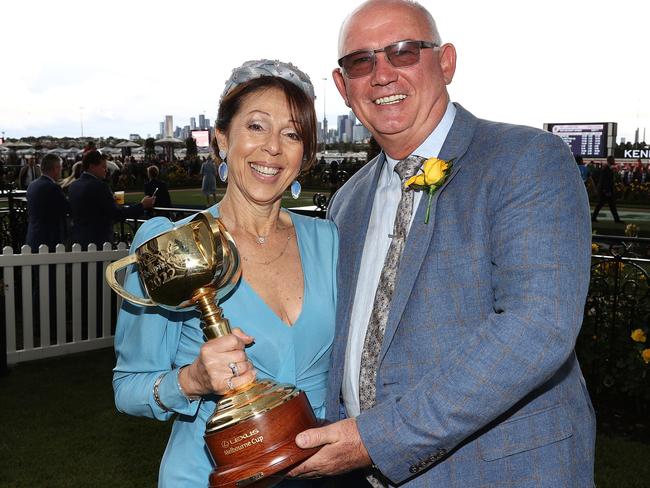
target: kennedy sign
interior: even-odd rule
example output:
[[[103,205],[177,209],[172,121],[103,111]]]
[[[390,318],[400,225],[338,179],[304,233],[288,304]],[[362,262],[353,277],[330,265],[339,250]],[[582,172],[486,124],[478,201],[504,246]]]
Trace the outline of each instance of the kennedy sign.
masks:
[[[624,150],[624,153],[623,157],[627,159],[635,159],[650,158],[650,149],[645,149],[641,150],[636,149],[632,150]]]

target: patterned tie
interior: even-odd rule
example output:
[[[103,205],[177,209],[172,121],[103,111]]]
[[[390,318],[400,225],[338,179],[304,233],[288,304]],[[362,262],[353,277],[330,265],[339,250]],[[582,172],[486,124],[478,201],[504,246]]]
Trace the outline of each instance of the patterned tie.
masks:
[[[416,173],[426,158],[412,155],[396,164],[395,171],[400,175],[402,194],[397,209],[391,242],[384,262],[374,300],[373,307],[365,337],[361,360],[359,391],[361,412],[375,406],[376,398],[376,383],[378,360],[381,349],[400,260],[405,245],[412,213],[414,195],[412,189],[404,187],[404,182]]]
[[[365,337],[361,360],[359,388],[360,404],[361,411],[371,408],[376,404],[376,382],[378,361],[388,317],[400,260],[405,245],[412,213],[414,195],[412,189],[404,187],[404,182],[415,174],[426,158],[412,155],[396,164],[395,170],[400,177],[402,194],[397,209],[391,242],[384,262],[374,300],[373,307]],[[372,468],[366,472],[366,480],[375,488],[381,488],[387,486],[384,478],[378,470]]]

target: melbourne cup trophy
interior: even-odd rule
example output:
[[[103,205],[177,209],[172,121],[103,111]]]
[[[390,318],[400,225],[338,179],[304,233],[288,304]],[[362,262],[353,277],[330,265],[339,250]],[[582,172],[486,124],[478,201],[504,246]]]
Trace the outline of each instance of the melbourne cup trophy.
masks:
[[[231,291],[241,277],[240,258],[234,241],[221,222],[205,211],[186,223],[177,226],[143,243],[132,254],[108,265],[105,278],[113,290],[125,299],[144,306],[158,306],[175,311],[194,308],[199,310],[201,315],[201,328],[207,341],[231,333],[230,325],[217,303]],[[318,449],[303,450],[297,447],[294,441],[296,435],[303,430],[317,426],[317,420],[305,394],[292,385],[277,384],[267,379],[247,384],[220,397],[214,412],[208,421],[204,437],[209,451],[216,465],[210,476],[209,487],[268,487],[278,483],[286,472],[303,460],[315,453]],[[138,297],[126,291],[117,281],[115,272],[132,264],[137,265],[139,278],[148,297]]]

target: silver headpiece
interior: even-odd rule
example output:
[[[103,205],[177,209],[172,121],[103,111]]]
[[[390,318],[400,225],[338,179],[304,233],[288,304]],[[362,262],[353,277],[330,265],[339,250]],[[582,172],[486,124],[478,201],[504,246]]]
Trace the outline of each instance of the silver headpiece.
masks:
[[[254,60],[245,62],[242,66],[234,69],[230,77],[227,81],[223,92],[220,99],[222,99],[233,89],[237,86],[248,81],[265,76],[272,76],[282,78],[291,82],[300,88],[313,100],[315,99],[314,89],[309,76],[290,63],[286,63],[275,60],[261,59],[263,60]]]

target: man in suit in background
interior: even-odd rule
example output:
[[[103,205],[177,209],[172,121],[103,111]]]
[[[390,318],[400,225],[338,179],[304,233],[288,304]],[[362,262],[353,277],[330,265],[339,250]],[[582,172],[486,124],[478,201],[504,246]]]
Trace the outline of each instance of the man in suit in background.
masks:
[[[41,161],[41,167],[42,175],[32,182],[27,188],[28,228],[25,242],[32,248],[32,253],[37,253],[39,245],[44,244],[48,246],[50,252],[54,252],[57,244],[65,242],[66,218],[70,208],[69,204],[61,188],[57,183],[61,176],[62,162],[61,158],[54,154],[46,154]]]
[[[590,244],[589,208],[583,183],[568,147],[558,137],[540,130],[478,119],[458,104],[451,103],[447,89],[455,73],[456,53],[454,45],[442,43],[432,16],[417,3],[403,0],[375,0],[364,3],[344,21],[339,38],[339,67],[332,75],[341,96],[382,147],[382,153],[353,176],[331,201],[329,214],[339,228],[341,253],[339,257],[337,331],[332,357],[327,413],[333,424],[297,435],[299,447],[325,446],[290,474],[304,477],[330,475],[363,468],[372,486],[396,485],[465,488],[489,486],[593,486],[595,417],[574,351],[589,282]],[[429,180],[440,185],[431,196],[405,188],[405,182],[425,159],[435,157],[452,164],[451,169]]]
[[[21,168],[19,172],[18,179],[18,183],[19,189],[27,189],[30,184],[42,175],[41,169],[36,163],[36,158],[34,157],[26,160],[26,162]]]
[[[105,181],[107,170],[107,162],[106,157],[96,150],[90,150],[84,154],[82,161],[83,171],[80,177],[70,185],[69,194],[73,222],[72,237],[72,242],[81,244],[84,250],[91,243],[96,244],[97,248],[101,249],[104,243],[113,241],[113,224],[128,218],[137,218],[143,214],[143,209],[153,208],[155,197],[145,196],[139,204],[123,207],[118,206],[109,187]]]

